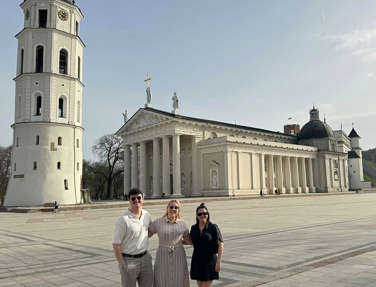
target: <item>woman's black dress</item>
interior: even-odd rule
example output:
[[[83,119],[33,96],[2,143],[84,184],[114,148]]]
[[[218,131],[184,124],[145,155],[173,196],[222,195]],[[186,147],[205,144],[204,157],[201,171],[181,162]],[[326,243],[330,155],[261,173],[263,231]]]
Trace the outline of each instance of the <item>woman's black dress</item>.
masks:
[[[201,233],[198,224],[192,225],[190,232],[190,237],[193,243],[194,249],[192,257],[191,266],[191,270],[190,275],[192,280],[211,281],[219,278],[218,272],[215,272],[215,266],[217,261],[218,245],[218,241],[223,242],[222,236],[219,229],[217,225],[212,223],[208,222]]]

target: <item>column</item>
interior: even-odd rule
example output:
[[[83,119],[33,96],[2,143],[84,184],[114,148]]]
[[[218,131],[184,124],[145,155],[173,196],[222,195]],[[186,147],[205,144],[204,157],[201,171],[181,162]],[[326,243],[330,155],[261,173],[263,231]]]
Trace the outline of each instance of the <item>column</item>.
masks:
[[[126,144],[124,146],[124,195],[128,195],[131,188],[131,154],[130,145]]]
[[[154,138],[153,141],[153,192],[152,196],[153,198],[157,198],[161,196],[160,183],[160,149],[159,138]]]
[[[316,191],[314,184],[313,171],[313,160],[314,159],[310,158],[308,160],[308,167],[309,183],[309,192],[311,193],[315,193]]]
[[[292,189],[291,172],[291,166],[290,157],[286,157],[285,160],[285,165],[286,183],[286,192],[289,193],[294,193],[293,189]]]
[[[138,188],[138,148],[137,143],[133,143],[135,144],[132,144],[131,157],[131,188]]]
[[[162,182],[163,189],[162,191],[165,195],[169,195],[170,193],[170,155],[169,140],[169,136],[164,136],[163,139],[163,154],[162,163],[163,167],[162,169],[163,173]]]
[[[277,158],[278,162],[277,169],[278,167],[277,172],[278,188],[281,193],[285,193],[284,183],[283,168],[282,156],[278,156]]]
[[[198,183],[198,168],[197,155],[198,157],[197,150],[197,138],[196,136],[192,136],[191,148],[192,160],[192,171],[191,169],[192,175],[192,181],[191,192],[191,196],[199,196],[201,195],[199,190]]]
[[[301,188],[303,193],[307,193],[308,191],[307,184],[306,167],[305,162],[305,158],[301,158],[301,174],[300,179],[301,177]]]
[[[338,157],[338,169],[337,173],[338,171],[339,186],[341,193],[344,189],[342,175],[342,169],[341,164],[342,164],[340,159]]]
[[[300,187],[299,174],[299,168],[298,159],[299,158],[295,157],[293,159],[293,171],[292,175],[294,191],[296,193],[300,193],[301,191]]]
[[[329,163],[329,167],[330,183],[330,187],[332,188],[334,187],[333,172],[333,161],[332,159],[328,159]]]
[[[273,194],[274,192],[275,187],[274,180],[274,168],[273,155],[269,155],[268,158],[268,186],[269,190],[268,191],[269,194]]]
[[[180,156],[180,135],[173,135],[172,143],[172,147],[173,165],[173,196],[176,197],[180,197],[182,196],[181,191],[181,177]]]
[[[139,187],[142,192],[146,195],[147,193],[146,186],[147,186],[146,182],[147,178],[146,171],[146,142],[141,142],[140,145],[140,158],[139,163],[140,161],[139,174]]]
[[[264,154],[260,154],[260,189],[263,190],[264,194],[266,191],[265,174],[265,156]]]

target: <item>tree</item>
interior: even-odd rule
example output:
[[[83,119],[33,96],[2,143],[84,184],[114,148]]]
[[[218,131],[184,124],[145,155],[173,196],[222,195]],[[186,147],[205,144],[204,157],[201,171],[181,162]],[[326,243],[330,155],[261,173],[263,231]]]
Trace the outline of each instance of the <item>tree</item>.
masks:
[[[7,188],[8,183],[11,173],[11,152],[12,148],[10,147],[5,148],[1,147],[0,148],[0,206],[3,206]]]
[[[95,174],[104,178],[106,182],[106,199],[112,199],[114,192],[113,186],[116,178],[120,176],[123,171],[123,150],[122,139],[113,134],[103,136],[98,140],[97,144],[92,147],[93,153],[97,155],[100,160],[100,164],[103,164],[105,168],[96,168],[92,170]]]

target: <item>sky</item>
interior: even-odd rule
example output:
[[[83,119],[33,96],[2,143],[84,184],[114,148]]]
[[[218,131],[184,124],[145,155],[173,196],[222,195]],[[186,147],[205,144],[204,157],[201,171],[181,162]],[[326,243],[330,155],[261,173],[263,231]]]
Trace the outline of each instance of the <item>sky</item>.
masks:
[[[318,0],[312,1],[290,0],[213,0],[191,1],[161,0],[75,0],[85,17],[80,26],[82,39],[86,46],[83,59],[83,81],[85,85],[83,96],[84,159],[94,159],[91,148],[101,136],[116,132],[123,124],[122,112],[127,109],[129,118],[146,103],[145,80],[147,72],[151,75],[152,107],[170,112],[172,108],[172,96],[175,91],[179,99],[179,111],[182,115],[203,118],[282,132],[285,124],[299,123],[302,127],[309,119],[309,111],[314,104],[320,111],[320,115],[334,130],[343,129],[348,135],[353,125],[360,136],[363,150],[376,148],[376,0]],[[15,85],[13,80],[16,72],[17,41],[14,37],[23,27],[23,14],[19,5],[21,0],[2,0],[2,16],[0,20],[0,98],[0,147],[12,144],[12,130],[10,126],[13,122]]]

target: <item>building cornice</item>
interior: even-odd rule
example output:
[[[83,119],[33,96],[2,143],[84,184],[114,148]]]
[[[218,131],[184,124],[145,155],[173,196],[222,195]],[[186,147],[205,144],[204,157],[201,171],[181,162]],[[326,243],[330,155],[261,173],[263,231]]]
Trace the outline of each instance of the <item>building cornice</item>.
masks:
[[[62,30],[54,28],[40,28],[24,27],[20,32],[15,35],[15,38],[19,39],[18,38],[19,36],[26,31],[33,30],[46,31],[44,30],[50,31],[54,31],[61,34],[65,36],[67,36],[73,39],[77,39],[85,49],[86,46],[85,43],[84,43],[80,37],[80,36],[66,32]]]
[[[34,124],[41,125],[59,126],[63,126],[72,128],[79,129],[83,131],[86,130],[81,126],[80,126],[68,124],[56,122],[40,121],[31,121],[29,122],[21,122],[13,123],[11,126],[11,128],[14,128],[19,125],[36,125]]]
[[[85,85],[77,78],[62,74],[54,73],[50,72],[36,73],[32,72],[34,73],[24,73],[20,74],[14,78],[12,79],[15,81],[25,76],[39,75],[43,74],[47,74],[51,76],[54,76],[67,79],[69,80],[73,80],[78,82],[82,87],[85,87]]]

